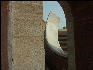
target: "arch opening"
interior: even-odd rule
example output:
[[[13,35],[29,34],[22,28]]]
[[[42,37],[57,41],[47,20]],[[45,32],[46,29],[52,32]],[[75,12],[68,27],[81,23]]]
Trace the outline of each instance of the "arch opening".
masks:
[[[47,25],[49,18],[51,12],[56,15],[56,17],[59,17],[60,20],[60,22],[58,23],[58,42],[59,42],[60,46],[63,50],[64,52],[68,54],[68,42],[67,42],[68,40],[67,40],[68,35],[67,34],[68,34],[67,31],[69,29],[67,28],[67,21],[62,7],[59,2],[56,1],[49,1],[48,3],[47,1],[43,1],[43,18],[46,24],[46,28],[47,28]],[[45,49],[46,50],[46,62],[48,58],[47,58],[48,55],[50,57],[51,60],[51,57],[50,56],[52,56],[47,53],[48,52],[50,53],[50,52],[53,52],[53,51],[49,51],[49,49]],[[64,67],[62,67],[66,69],[69,67],[64,64]],[[67,62],[69,61],[66,59]],[[56,4],[58,4],[57,6]],[[47,46],[49,46],[48,44]],[[54,35],[54,34],[52,36]],[[55,4],[56,3],[56,4]],[[45,5],[44,4],[45,4]],[[54,8],[53,8],[54,7]],[[52,33],[52,32],[51,32]],[[55,51],[54,51],[55,52]],[[55,56],[54,56],[55,57]],[[59,57],[59,56],[58,56]],[[67,63],[68,64],[68,63]],[[55,65],[54,65],[55,66]],[[66,67],[67,67],[67,68]]]

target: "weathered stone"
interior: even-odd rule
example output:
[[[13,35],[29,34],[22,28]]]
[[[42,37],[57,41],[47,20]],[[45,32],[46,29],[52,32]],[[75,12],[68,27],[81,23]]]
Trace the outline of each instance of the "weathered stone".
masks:
[[[9,30],[8,39],[9,43],[11,46],[12,47],[8,49],[11,49],[11,53],[9,50],[9,56],[12,56],[8,58],[11,58],[9,64],[10,62],[10,70],[45,70],[45,58],[44,41],[44,30],[43,23],[42,18],[43,20],[43,13],[42,15],[43,10],[42,5],[42,1],[10,1],[9,8],[10,9],[9,16],[10,20],[9,27],[8,26]]]

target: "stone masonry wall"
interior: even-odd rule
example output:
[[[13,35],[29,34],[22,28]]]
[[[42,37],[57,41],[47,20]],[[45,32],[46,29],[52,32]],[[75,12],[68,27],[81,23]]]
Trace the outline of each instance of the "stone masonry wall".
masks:
[[[9,10],[10,10],[9,14],[9,18],[8,33],[8,43],[9,45],[8,50],[9,66],[10,70],[45,70],[45,58],[44,41],[44,26],[42,26],[43,21],[42,23],[43,16],[42,11],[43,13],[42,2],[43,1],[10,1],[9,4]]]

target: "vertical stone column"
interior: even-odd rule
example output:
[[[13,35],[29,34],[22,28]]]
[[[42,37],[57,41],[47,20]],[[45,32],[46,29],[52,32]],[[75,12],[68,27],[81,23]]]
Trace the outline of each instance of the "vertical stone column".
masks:
[[[45,70],[45,58],[44,41],[44,27],[42,27],[42,23],[43,13],[42,1],[10,1],[9,6],[10,11],[9,14],[9,18],[10,22],[9,20],[8,31],[8,42],[11,47],[9,48],[8,49],[9,53],[8,51],[10,70]]]

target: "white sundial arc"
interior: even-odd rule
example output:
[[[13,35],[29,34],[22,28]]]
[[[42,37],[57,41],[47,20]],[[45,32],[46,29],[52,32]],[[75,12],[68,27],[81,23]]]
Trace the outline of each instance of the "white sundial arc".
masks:
[[[65,54],[62,48],[60,46],[58,39],[58,26],[60,19],[60,18],[51,12],[50,12],[47,20],[46,27],[46,38],[49,48],[57,54],[64,57],[68,57],[67,56],[66,52]]]

